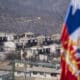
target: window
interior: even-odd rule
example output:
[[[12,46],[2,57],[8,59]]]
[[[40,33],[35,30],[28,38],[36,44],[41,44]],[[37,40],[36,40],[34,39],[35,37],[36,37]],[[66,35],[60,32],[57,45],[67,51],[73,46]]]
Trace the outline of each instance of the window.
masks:
[[[45,73],[41,72],[40,71],[40,75],[43,75]]]
[[[34,71],[33,74],[36,75],[37,75],[37,72]]]

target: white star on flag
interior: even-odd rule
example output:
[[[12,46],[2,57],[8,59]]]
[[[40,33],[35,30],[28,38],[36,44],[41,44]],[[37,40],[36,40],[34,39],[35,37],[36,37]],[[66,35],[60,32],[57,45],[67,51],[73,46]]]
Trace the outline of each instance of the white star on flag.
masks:
[[[73,10],[72,14],[74,15],[78,8],[79,10],[80,8],[80,0],[72,0],[71,3],[72,7],[73,5]]]

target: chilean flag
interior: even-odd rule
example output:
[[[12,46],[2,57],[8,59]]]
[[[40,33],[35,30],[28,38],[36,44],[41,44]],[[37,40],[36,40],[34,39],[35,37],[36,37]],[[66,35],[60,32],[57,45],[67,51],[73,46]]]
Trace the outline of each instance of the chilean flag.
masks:
[[[80,80],[80,0],[71,0],[71,2],[69,6],[65,20],[62,28],[61,37],[61,44],[63,51],[62,49],[61,58],[61,75],[60,80]]]

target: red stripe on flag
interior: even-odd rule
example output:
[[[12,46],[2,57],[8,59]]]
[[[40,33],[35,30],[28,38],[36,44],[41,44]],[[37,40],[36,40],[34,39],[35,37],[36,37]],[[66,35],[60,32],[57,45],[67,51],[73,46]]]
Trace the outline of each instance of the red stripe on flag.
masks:
[[[66,53],[61,54],[61,75],[60,80],[77,80],[77,78],[73,73],[72,75],[72,71],[70,69],[70,65],[68,65],[65,59],[66,56],[63,55],[67,54],[66,55],[68,54],[65,52]],[[69,40],[69,35],[67,29],[67,27],[64,23],[61,35],[61,42],[62,46],[64,49],[66,51],[69,51],[69,53],[71,56],[71,60],[75,59],[74,58],[73,54],[75,53],[73,46],[73,45],[68,42]]]
[[[61,55],[61,71],[60,80],[77,80],[77,77],[73,74],[72,73],[69,68],[69,64],[68,66],[65,60],[63,55]]]
[[[67,30],[67,28],[65,24],[63,24],[63,26],[61,34],[61,43],[62,45],[66,50],[67,46],[67,41],[69,40],[69,36]]]

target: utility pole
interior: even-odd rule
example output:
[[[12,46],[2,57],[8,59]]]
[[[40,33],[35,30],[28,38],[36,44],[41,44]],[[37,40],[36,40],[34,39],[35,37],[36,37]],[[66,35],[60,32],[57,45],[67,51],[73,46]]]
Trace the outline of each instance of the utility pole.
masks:
[[[26,80],[26,64],[25,55],[23,57],[23,54],[26,54],[24,52],[25,47],[24,49],[24,42],[22,45],[21,56],[21,60],[23,61],[24,65],[24,80]]]
[[[15,73],[15,61],[13,60],[11,61],[12,69],[12,80],[15,80],[14,71]]]
[[[24,60],[24,74],[25,80],[26,80],[26,60]]]

